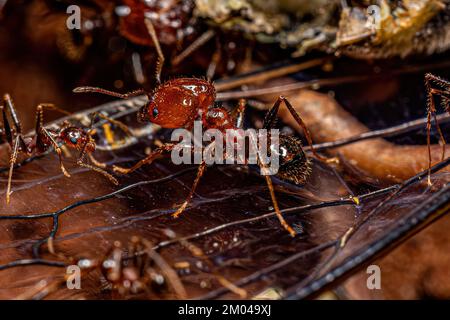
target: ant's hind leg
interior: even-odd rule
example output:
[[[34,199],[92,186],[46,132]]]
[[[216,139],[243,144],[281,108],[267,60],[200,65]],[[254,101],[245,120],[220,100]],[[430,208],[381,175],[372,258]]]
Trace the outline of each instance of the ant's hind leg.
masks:
[[[311,135],[308,128],[299,115],[287,99],[283,96],[279,96],[277,100],[274,104],[272,108],[268,111],[264,120],[263,128],[268,129],[273,128],[276,122],[277,116],[281,104],[283,101],[288,110],[294,119],[297,123],[302,129],[309,146],[312,152],[317,159],[326,163],[338,163],[339,160],[336,158],[327,158],[322,156],[318,154],[313,146]]]
[[[178,208],[176,212],[171,215],[175,218],[178,218],[181,214],[186,208],[188,204],[192,199],[196,189],[200,180],[203,175],[206,168],[206,162],[202,161],[198,168],[196,179],[195,179],[194,183],[191,188],[188,196],[181,206]]]

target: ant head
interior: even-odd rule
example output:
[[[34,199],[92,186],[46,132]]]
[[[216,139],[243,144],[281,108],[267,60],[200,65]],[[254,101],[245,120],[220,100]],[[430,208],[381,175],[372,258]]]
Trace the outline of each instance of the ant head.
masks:
[[[77,127],[70,126],[63,128],[59,134],[59,139],[63,141],[68,147],[73,148],[79,150],[83,149],[86,145],[86,150],[88,153],[95,151],[95,143],[91,137],[83,130]]]
[[[191,78],[179,78],[167,82],[158,87],[148,103],[140,110],[139,117],[142,120],[149,121],[165,128],[177,128],[190,127],[199,114],[199,111],[206,111],[208,107],[214,103],[215,97],[215,90],[212,84],[206,80]]]

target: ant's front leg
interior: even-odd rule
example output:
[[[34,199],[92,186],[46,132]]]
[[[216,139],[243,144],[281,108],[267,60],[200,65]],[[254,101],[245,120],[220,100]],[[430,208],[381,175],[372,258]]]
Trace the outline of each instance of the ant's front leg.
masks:
[[[115,177],[104,170],[102,168],[106,167],[106,165],[98,161],[93,157],[91,153],[89,153],[89,157],[92,162],[94,165],[89,164],[86,162],[87,148],[88,144],[92,141],[87,141],[84,145],[79,157],[77,161],[77,165],[81,167],[83,167],[92,170],[101,174],[110,180],[114,185],[119,185],[118,181]],[[88,137],[92,139],[90,136]]]
[[[143,165],[152,163],[154,159],[163,154],[171,151],[175,146],[175,144],[173,144],[167,143],[158,148],[153,151],[145,158],[141,160],[133,166],[130,168],[125,168],[118,166],[114,165],[113,170],[118,173],[125,174],[129,174],[133,172],[143,166]]]
[[[284,102],[284,103],[296,122],[302,129],[309,146],[310,146],[312,152],[317,159],[326,163],[338,163],[339,160],[335,157],[331,158],[327,158],[322,156],[318,154],[313,146],[311,135],[306,125],[290,103],[284,96],[279,96],[277,100],[274,104],[272,108],[268,111],[264,120],[263,128],[268,129],[273,128],[276,122],[277,116],[281,103]]]
[[[39,151],[44,151],[49,148],[49,143],[51,144],[58,156],[59,160],[60,168],[62,172],[66,177],[70,177],[70,175],[64,166],[62,159],[62,151],[60,147],[53,136],[44,126],[44,109],[51,109],[70,114],[70,113],[58,108],[52,104],[39,104],[37,108],[36,115],[36,125],[35,129],[36,137],[36,145]]]

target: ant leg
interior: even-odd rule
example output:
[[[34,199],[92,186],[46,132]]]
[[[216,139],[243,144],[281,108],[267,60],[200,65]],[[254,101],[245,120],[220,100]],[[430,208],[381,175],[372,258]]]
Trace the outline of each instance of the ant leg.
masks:
[[[236,127],[240,129],[242,129],[244,124],[244,118],[246,107],[246,100],[244,99],[240,99],[238,105],[235,110],[235,119]]]
[[[265,175],[266,182],[270,193],[271,198],[274,208],[274,210],[281,224],[284,228],[285,230],[289,232],[292,237],[293,237],[297,234],[296,233],[291,226],[287,223],[282,214],[279,208],[277,199],[276,198],[274,189],[272,181],[270,175]]]
[[[261,156],[259,152],[257,152],[258,160],[258,164],[261,170],[261,172],[264,176],[269,190],[274,210],[281,224],[284,228],[293,238],[296,234],[296,233],[291,226],[287,223],[282,214],[279,208],[278,202],[276,198],[275,192],[271,178],[266,164],[262,161]],[[256,151],[257,149],[257,143],[254,139],[250,139],[250,141],[253,145]]]
[[[193,185],[192,186],[188,196],[181,206],[178,208],[176,212],[171,215],[175,218],[178,218],[181,214],[186,208],[188,204],[191,200],[192,199],[199,182],[206,168],[206,162],[203,160],[199,166],[198,169],[196,178]]]
[[[40,133],[41,134],[40,130],[44,127],[44,111],[47,110],[53,110],[61,113],[67,115],[72,115],[72,113],[58,107],[54,104],[48,103],[42,103],[37,106],[36,111],[36,117],[35,134],[39,137]]]
[[[158,55],[158,59],[157,63],[156,72],[155,76],[158,83],[161,83],[161,74],[165,59],[158,39],[153,25],[150,19],[146,18],[144,21],[148,32],[152,39],[156,49]]]
[[[450,113],[447,107],[448,105],[448,96],[450,96],[450,92],[446,90],[441,90],[432,88],[432,82],[444,88],[450,87],[450,82],[442,79],[429,73],[425,74],[425,85],[427,92],[428,97],[427,102],[427,144],[429,161],[428,166],[428,185],[432,186],[431,179],[431,168],[432,164],[431,149],[431,116],[433,116],[442,144],[442,160],[444,159],[445,155],[446,140],[445,139],[436,116],[436,110],[434,98],[434,94],[442,96],[446,104],[444,108],[446,111]]]
[[[78,160],[77,163],[78,166],[86,168],[94,171],[103,175],[115,185],[118,185],[119,183],[117,179],[113,176],[104,170],[100,168],[86,163],[81,160]]]
[[[2,132],[6,139],[6,141],[12,148],[13,142],[13,134],[11,128],[11,127],[7,118],[5,107],[2,105],[0,105],[0,110],[2,114],[3,121],[3,125]]]
[[[12,149],[12,151],[10,159],[10,165],[8,177],[8,181],[6,195],[6,201],[8,205],[10,202],[10,196],[12,192],[11,191],[12,178],[14,166],[17,160],[18,150],[19,152],[20,139],[18,135],[15,139]]]
[[[17,136],[18,135],[22,133],[22,128],[15,109],[14,103],[10,95],[9,94],[5,94],[3,98],[5,108],[9,109],[10,114],[13,121],[14,126],[16,131]]]
[[[123,99],[125,99],[142,95],[146,95],[146,94],[145,90],[141,89],[133,91],[123,94],[112,91],[97,87],[85,86],[81,86],[83,87],[78,87],[73,89],[74,94],[75,93],[98,93],[115,97]]]
[[[4,106],[2,111],[4,123],[5,132],[9,143],[12,148],[13,140],[13,134],[11,126],[7,120],[6,109],[8,109],[13,122],[14,128],[14,133],[19,139],[19,146],[22,150],[27,151],[27,145],[23,139],[22,132],[22,127],[15,108],[14,103],[12,99],[9,94],[5,94],[3,98]]]
[[[165,144],[160,147],[156,149],[149,155],[145,158],[141,160],[133,166],[130,168],[125,168],[118,166],[114,165],[113,170],[118,173],[125,174],[129,174],[146,164],[148,164],[152,162],[155,158],[163,154],[164,153],[171,151],[176,145],[172,144]]]
[[[37,144],[40,148],[45,149],[46,144],[42,141],[45,137],[52,145],[56,152],[58,156],[61,170],[66,177],[70,177],[70,175],[63,165],[62,158],[62,151],[60,147],[52,135],[44,126],[43,112],[46,107],[54,108],[57,110],[64,112],[66,112],[60,109],[53,105],[49,104],[41,104],[37,106],[36,117],[36,128],[35,128],[37,139]]]
[[[91,165],[85,162],[87,151],[87,147],[90,141],[86,141],[86,142],[83,147],[77,161],[77,165],[81,167],[87,168],[103,175],[115,185],[119,184],[117,179],[112,175],[102,169],[102,166],[107,166],[102,163],[98,162],[90,153],[89,157],[94,164],[95,165]],[[89,135],[90,139],[93,139],[90,137]],[[97,165],[98,163],[98,166],[94,166]]]
[[[290,103],[284,96],[279,96],[279,97],[272,107],[268,112],[264,120],[263,128],[267,129],[271,128],[275,125],[279,108],[282,102],[284,103],[291,114],[299,126],[301,127],[313,154],[318,159],[322,161],[327,163],[338,162],[337,158],[327,158],[322,156],[318,154],[313,146],[311,135],[306,125]]]
[[[222,55],[222,50],[220,41],[216,37],[216,49],[212,56],[211,62],[210,63],[207,69],[206,76],[207,79],[211,80],[214,76],[218,65],[221,59]]]
[[[95,158],[90,152],[88,155],[89,159],[93,164],[94,166],[104,169],[106,169],[107,165],[105,163],[101,162],[96,159]]]
[[[71,177],[71,176],[65,168],[63,163],[62,160],[62,150],[60,146],[59,146],[50,132],[46,129],[42,127],[40,130],[41,133],[48,138],[58,156],[61,170],[66,177]]]
[[[208,30],[201,35],[178,55],[177,56],[173,58],[172,63],[173,65],[177,65],[194,52],[209,41],[215,34],[215,31],[211,29]]]
[[[7,187],[6,196],[6,201],[8,205],[10,201],[12,179],[14,167],[17,160],[18,154],[20,150],[27,152],[29,151],[27,146],[22,136],[22,130],[20,122],[17,115],[13,101],[9,94],[4,94],[3,101],[4,105],[1,105],[0,107],[3,119],[3,129],[6,139],[12,150],[10,158],[10,166],[9,170]],[[14,132],[12,129],[7,116],[6,108],[8,108],[13,122],[14,128]]]

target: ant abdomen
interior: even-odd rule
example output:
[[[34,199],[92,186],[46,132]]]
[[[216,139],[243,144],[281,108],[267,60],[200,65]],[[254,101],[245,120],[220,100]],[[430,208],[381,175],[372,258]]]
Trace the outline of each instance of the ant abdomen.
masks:
[[[280,134],[279,139],[280,157],[279,168],[277,176],[283,180],[299,185],[305,184],[306,181],[311,172],[311,163],[304,152],[301,140],[295,137]]]

